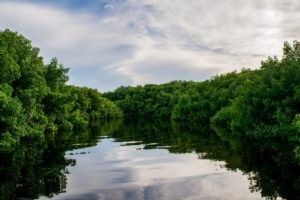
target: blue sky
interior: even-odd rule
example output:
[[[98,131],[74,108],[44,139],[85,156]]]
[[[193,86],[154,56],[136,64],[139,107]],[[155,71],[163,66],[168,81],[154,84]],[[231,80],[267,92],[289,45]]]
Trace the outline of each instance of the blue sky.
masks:
[[[122,85],[141,85],[149,83],[161,83],[173,80],[204,80],[214,75],[240,69],[244,67],[258,68],[260,61],[270,56],[281,55],[282,46],[284,41],[291,41],[299,38],[300,3],[296,0],[283,1],[279,0],[254,0],[247,2],[243,0],[191,0],[187,1],[179,0],[48,0],[42,1],[32,0],[28,1],[22,0],[11,1],[1,0],[0,5],[0,29],[8,28],[17,31],[30,39],[34,45],[40,47],[42,55],[47,63],[53,57],[57,57],[61,63],[70,69],[70,84],[93,87],[103,91],[111,90]]]

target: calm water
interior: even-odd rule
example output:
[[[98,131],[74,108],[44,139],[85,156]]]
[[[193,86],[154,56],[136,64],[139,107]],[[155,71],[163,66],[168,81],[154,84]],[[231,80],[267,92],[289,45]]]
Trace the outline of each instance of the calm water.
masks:
[[[115,200],[122,199],[172,199],[272,199],[281,198],[297,199],[299,194],[299,166],[291,161],[290,155],[283,153],[280,160],[271,158],[275,151],[261,145],[257,149],[256,143],[249,145],[249,140],[244,143],[242,139],[232,138],[206,127],[199,127],[185,126],[174,123],[134,123],[118,121],[96,123],[87,130],[82,131],[74,136],[69,134],[61,134],[56,138],[50,138],[43,142],[25,141],[21,147],[12,154],[2,154],[0,173],[1,180],[0,199],[88,199],[92,200],[101,199]]]

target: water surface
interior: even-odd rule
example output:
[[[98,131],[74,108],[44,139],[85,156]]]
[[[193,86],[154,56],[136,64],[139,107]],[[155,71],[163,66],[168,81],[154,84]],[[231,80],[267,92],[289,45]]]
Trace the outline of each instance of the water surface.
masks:
[[[10,189],[15,194],[14,198],[43,199],[125,199],[175,199],[259,199],[272,198],[277,199],[294,197],[298,196],[297,175],[297,166],[285,164],[286,168],[277,169],[272,160],[262,159],[259,154],[255,154],[253,146],[248,147],[241,141],[214,131],[207,127],[185,127],[175,123],[124,123],[120,121],[96,123],[89,129],[75,136],[61,135],[60,138],[40,145],[40,150],[36,145],[24,147],[21,154],[15,153],[10,162],[6,166],[6,176],[13,177],[15,181],[4,180],[6,192],[1,192],[3,199],[8,199],[14,195],[9,193]]]

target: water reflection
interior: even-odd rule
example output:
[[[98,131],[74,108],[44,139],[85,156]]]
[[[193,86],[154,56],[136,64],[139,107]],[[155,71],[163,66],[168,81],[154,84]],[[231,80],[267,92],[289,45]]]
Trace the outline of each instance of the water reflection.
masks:
[[[273,141],[274,145],[265,146],[263,141],[253,141],[243,138],[235,138],[219,131],[214,131],[207,127],[187,126],[174,123],[156,123],[111,121],[113,122],[99,122],[92,124],[89,130],[82,131],[74,136],[66,133],[57,135],[56,138],[48,138],[45,142],[25,141],[14,153],[1,153],[0,174],[0,199],[45,199],[49,198],[54,199],[259,199],[263,197],[274,198],[280,197],[288,199],[297,199],[299,195],[299,165],[294,162],[286,146],[281,146],[279,142]]]

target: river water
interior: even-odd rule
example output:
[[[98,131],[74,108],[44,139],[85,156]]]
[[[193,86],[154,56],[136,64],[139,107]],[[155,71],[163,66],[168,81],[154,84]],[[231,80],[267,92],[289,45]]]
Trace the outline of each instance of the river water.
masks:
[[[244,141],[203,126],[195,127],[182,125],[175,123],[124,122],[119,121],[99,122],[92,125],[88,130],[84,130],[75,135],[62,134],[41,144],[27,141],[23,148],[1,159],[2,161],[0,172],[2,182],[0,199],[73,199],[94,200],[98,199],[117,200],[171,199],[169,200],[208,199],[278,199],[285,198],[290,199],[297,198],[299,178],[297,170],[299,166],[292,163],[265,158],[271,150],[258,151],[255,145],[248,145],[249,141]]]

